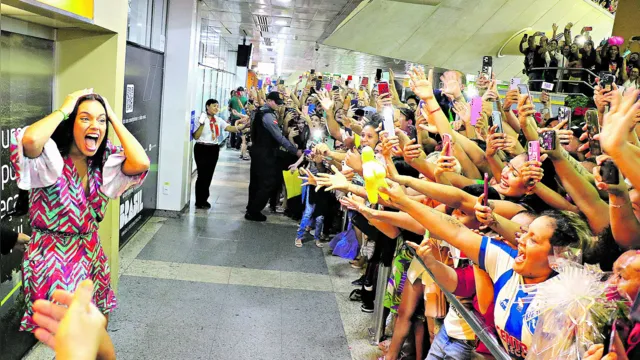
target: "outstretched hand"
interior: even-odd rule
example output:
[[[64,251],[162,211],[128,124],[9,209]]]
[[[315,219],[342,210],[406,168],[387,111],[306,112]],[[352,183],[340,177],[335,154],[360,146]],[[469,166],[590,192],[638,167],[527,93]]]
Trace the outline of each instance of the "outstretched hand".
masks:
[[[63,359],[95,359],[97,355],[100,344],[105,336],[106,318],[91,301],[93,296],[93,284],[91,280],[84,280],[77,288],[74,294],[59,290],[54,291],[52,298],[56,303],[46,300],[37,300],[33,306],[34,314],[33,319],[39,327],[35,332],[36,338],[55,350],[58,358]]]

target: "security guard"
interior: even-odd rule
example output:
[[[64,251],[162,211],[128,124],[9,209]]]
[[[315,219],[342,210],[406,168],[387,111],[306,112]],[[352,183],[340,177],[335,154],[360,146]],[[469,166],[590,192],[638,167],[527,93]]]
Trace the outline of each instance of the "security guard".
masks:
[[[266,98],[266,104],[255,113],[251,125],[251,136],[252,142],[249,193],[248,204],[246,210],[245,219],[253,221],[266,221],[266,216],[261,213],[273,192],[277,183],[277,177],[282,175],[277,165],[276,154],[281,145],[284,149],[300,158],[302,151],[288,141],[284,136],[277,120],[276,110],[285,103],[280,92],[270,92]]]

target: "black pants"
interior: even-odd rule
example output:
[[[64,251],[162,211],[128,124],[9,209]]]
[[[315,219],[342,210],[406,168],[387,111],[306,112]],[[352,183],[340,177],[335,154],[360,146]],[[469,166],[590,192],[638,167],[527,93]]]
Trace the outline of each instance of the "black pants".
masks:
[[[208,145],[196,143],[194,150],[194,158],[196,163],[198,176],[197,177],[195,188],[196,196],[196,206],[207,204],[208,199],[210,194],[209,190],[214,172],[219,158],[220,146],[218,145]]]
[[[254,215],[260,213],[265,207],[273,193],[278,182],[277,174],[281,174],[277,165],[276,153],[276,149],[257,148],[253,147],[251,153],[251,158],[250,177],[248,201],[246,212]]]
[[[230,134],[228,146],[229,147],[237,149],[240,149],[242,142],[241,138],[241,134],[235,132]],[[230,120],[230,124],[231,126],[235,126],[236,122],[239,119],[235,118]]]

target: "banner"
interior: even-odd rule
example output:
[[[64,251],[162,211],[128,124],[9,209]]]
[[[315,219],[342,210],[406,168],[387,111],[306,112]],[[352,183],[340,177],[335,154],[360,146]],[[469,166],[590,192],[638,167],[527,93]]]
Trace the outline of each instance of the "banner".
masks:
[[[120,239],[121,248],[131,237],[154,213],[157,201],[157,177],[158,151],[162,97],[164,55],[132,45],[127,45],[125,69],[125,84],[123,118],[123,124],[136,138],[146,150],[149,157],[151,165],[148,176],[141,187],[127,191],[121,196],[119,213]]]

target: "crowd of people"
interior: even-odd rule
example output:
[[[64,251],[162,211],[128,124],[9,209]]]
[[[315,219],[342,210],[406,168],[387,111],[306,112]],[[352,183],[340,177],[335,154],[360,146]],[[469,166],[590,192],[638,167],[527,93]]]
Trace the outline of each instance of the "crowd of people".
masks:
[[[543,81],[553,85],[554,89],[547,89],[566,93],[583,94],[591,97],[598,78],[603,77],[605,73],[614,76],[613,81],[618,85],[630,89],[636,89],[640,88],[639,70],[640,66],[640,53],[631,51],[630,47],[640,39],[634,37],[627,42],[627,46],[623,51],[613,38],[605,39],[596,45],[590,34],[591,28],[585,27],[581,30],[580,34],[573,37],[571,31],[574,24],[568,23],[564,29],[563,34],[557,34],[558,26],[553,23],[551,38],[547,37],[544,32],[537,32],[530,36],[526,34],[522,37],[519,48],[520,52],[525,56],[523,72],[529,77],[529,85],[533,90],[538,91],[542,89]]]
[[[582,122],[559,119],[546,99],[543,109],[535,109],[531,93],[512,89],[502,99],[498,94],[496,79],[477,82],[482,107],[475,115],[465,94],[466,76],[453,70],[443,73],[436,89],[432,73],[415,66],[409,73],[411,87],[402,101],[392,71],[388,82],[377,79],[373,86],[354,84],[335,77],[328,82],[310,70],[293,89],[281,85],[250,90],[247,103],[252,105],[246,123],[250,129],[251,179],[246,219],[264,222],[263,208],[282,191],[282,171],[298,171],[304,183],[302,195],[284,203],[290,216],[301,220],[292,245],[303,247],[311,231],[315,246],[325,247],[328,234],[332,234],[331,253],[349,259],[352,266],[363,270],[349,299],[362,302],[361,311],[370,313],[382,305],[387,337],[380,342],[383,358],[456,359],[493,358],[495,351],[468,321],[467,312],[479,316],[510,358],[568,358],[549,356],[557,339],[546,336],[544,346],[536,328],[547,310],[539,304],[548,302],[543,290],[568,276],[561,264],[597,275],[603,290],[592,299],[615,316],[615,326],[626,331],[612,331],[610,322],[599,324],[588,338],[569,331],[575,356],[586,359],[633,359],[640,356],[637,344],[640,333],[637,310],[640,284],[640,251],[640,221],[637,168],[640,150],[636,124],[640,119],[639,91],[628,87],[623,94],[616,85],[594,88],[593,107]],[[383,302],[375,301],[380,276],[387,276]],[[338,214],[346,215],[346,224],[337,231],[333,225]],[[579,301],[585,296],[567,292],[564,299]],[[460,303],[447,305],[445,293],[453,294]]]
[[[387,338],[380,341],[381,359],[477,359],[505,356],[515,359],[579,358],[592,360],[640,359],[640,245],[640,144],[637,123],[640,119],[640,90],[595,84],[592,106],[581,123],[554,114],[547,100],[544,109],[536,109],[531,92],[514,88],[501,98],[494,78],[475,83],[481,97],[467,98],[465,74],[447,70],[436,82],[432,71],[413,66],[409,71],[410,91],[398,91],[392,70],[387,81],[378,78],[358,84],[308,71],[294,87],[266,84],[260,88],[237,89],[231,104],[233,119],[227,122],[219,117],[220,103],[211,98],[193,131],[197,168],[196,207],[208,209],[208,189],[226,132],[236,133],[249,149],[251,162],[249,196],[245,217],[249,221],[266,221],[265,207],[301,220],[291,246],[303,247],[311,231],[314,245],[323,248],[330,237],[329,250],[362,271],[349,298],[362,303],[362,312],[371,313],[379,307]],[[21,189],[29,192],[29,212],[33,233],[27,242],[22,234],[4,248],[26,246],[23,269],[27,309],[20,327],[57,349],[60,358],[114,358],[113,346],[104,328],[116,300],[110,285],[110,271],[96,233],[108,200],[143,181],[150,164],[144,150],[119,121],[106,100],[88,89],[69,95],[61,109],[13,135],[10,154]],[[302,196],[288,197],[282,171],[298,172],[303,182]],[[549,305],[559,301],[589,305],[565,310]],[[107,140],[110,128],[119,136],[121,149]],[[570,282],[589,278],[588,286],[577,289]],[[563,290],[551,297],[549,289],[561,285]],[[553,327],[548,323],[559,319],[564,325]],[[470,317],[479,318],[481,329]],[[342,227],[340,213],[347,221]]]
[[[616,13],[619,0],[592,0],[592,1],[608,11],[609,12],[614,15]]]

